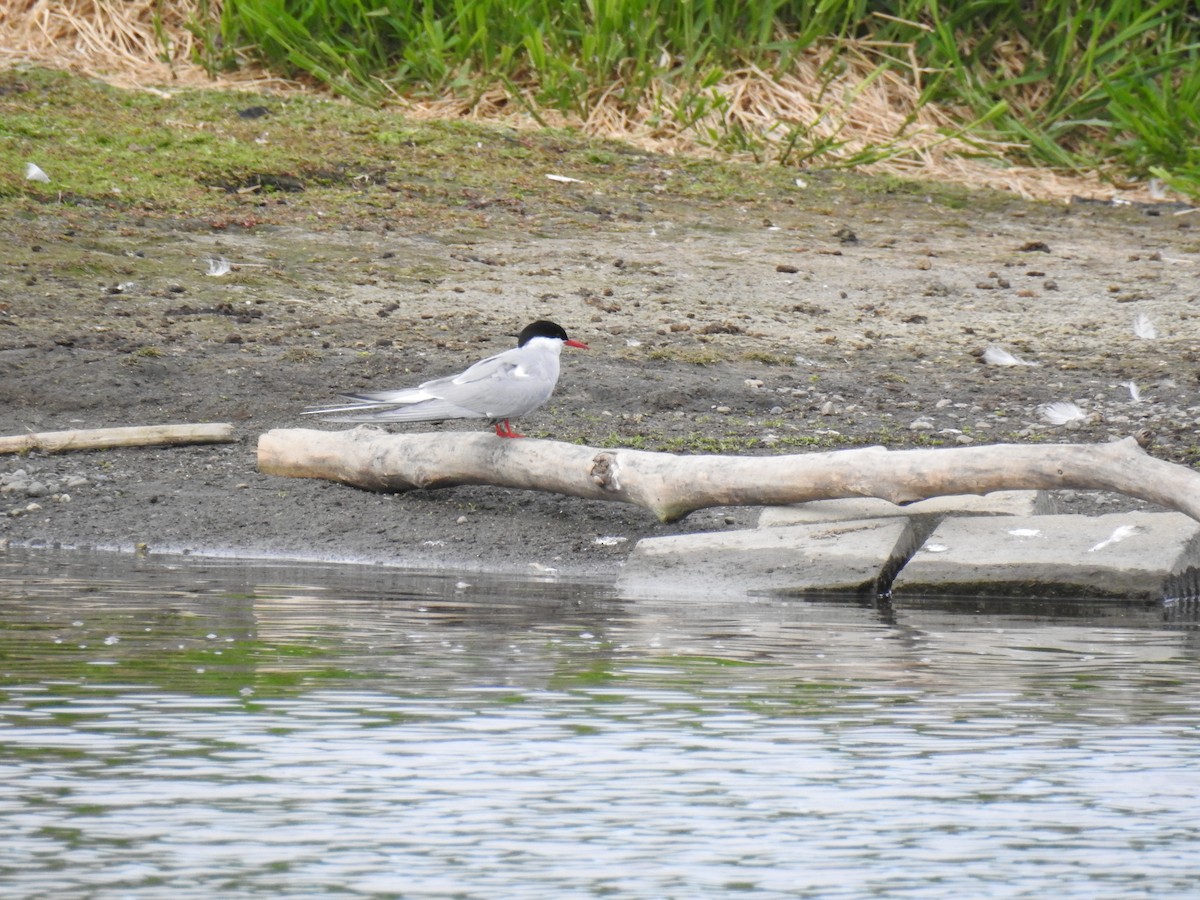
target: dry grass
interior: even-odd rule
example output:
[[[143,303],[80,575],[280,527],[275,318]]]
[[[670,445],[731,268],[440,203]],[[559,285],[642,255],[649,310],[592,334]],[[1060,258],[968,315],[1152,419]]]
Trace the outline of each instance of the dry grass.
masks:
[[[920,89],[890,70],[872,81],[868,78],[877,66],[865,52],[850,63],[838,77],[823,86],[819,73],[826,60],[818,50],[797,61],[792,72],[778,78],[752,67],[730,72],[715,88],[728,101],[722,112],[713,112],[698,120],[699,129],[685,129],[646,102],[631,112],[609,98],[600,98],[585,121],[553,111],[539,110],[538,115],[547,125],[578,127],[592,136],[620,139],[656,152],[728,158],[731,154],[701,137],[706,127],[733,126],[762,139],[763,148],[744,156],[776,161],[787,152],[787,135],[794,125],[804,128],[809,140],[842,142],[832,158],[848,159],[874,146],[891,145],[895,152],[885,160],[857,167],[862,171],[958,183],[1009,191],[1027,198],[1067,200],[1074,196],[1150,200],[1137,189],[1118,191],[1095,176],[1066,174],[1047,168],[1008,165],[981,157],[990,152],[998,156],[1007,148],[1000,144],[984,145],[946,136],[963,120],[936,105],[918,105]],[[493,90],[472,101],[452,97],[431,101],[413,102],[397,97],[396,102],[413,118],[501,119],[516,127],[537,127],[530,113],[503,90]],[[683,99],[681,89],[663,86],[659,96],[667,109],[678,109]],[[534,104],[530,90],[525,104]]]
[[[1149,200],[1139,189],[1118,191],[1095,176],[1065,174],[1045,168],[1003,166],[979,157],[981,150],[1002,154],[1004,146],[984,147],[946,136],[963,120],[957,112],[917,103],[921,87],[889,70],[871,79],[882,56],[905,48],[862,44],[831,83],[820,76],[827,51],[813,50],[797,61],[791,72],[775,77],[752,66],[728,73],[716,89],[726,102],[699,119],[700,129],[687,129],[646,102],[632,111],[615,101],[616,85],[597,99],[586,121],[542,109],[532,116],[532,91],[523,106],[501,89],[486,93],[472,103],[456,98],[416,102],[395,96],[394,103],[415,118],[459,118],[502,120],[513,127],[530,128],[547,124],[576,127],[591,135],[619,139],[661,153],[729,157],[703,138],[707,126],[716,130],[741,129],[756,146],[744,155],[776,160],[788,152],[788,132],[801,127],[807,140],[837,142],[833,158],[847,159],[873,146],[890,145],[895,152],[886,159],[863,166],[866,171],[997,188],[1035,199],[1065,199],[1076,196]],[[196,0],[9,0],[0,4],[0,66],[34,63],[97,77],[121,87],[160,91],[164,88],[209,87],[285,91],[312,89],[247,65],[214,81],[193,59],[197,41],[187,26],[196,14]],[[680,90],[664,83],[660,88],[662,104],[674,112],[685,101]],[[156,10],[170,50],[167,54],[154,25]],[[220,0],[212,0],[214,15],[219,14]]]
[[[197,0],[5,0],[0,3],[0,66],[31,63],[99,78],[120,87],[141,89],[171,87],[299,87],[295,84],[250,67],[214,82],[192,58],[198,43],[186,25],[196,14]],[[169,47],[169,54],[155,29],[156,11]],[[220,0],[212,2],[219,14]]]

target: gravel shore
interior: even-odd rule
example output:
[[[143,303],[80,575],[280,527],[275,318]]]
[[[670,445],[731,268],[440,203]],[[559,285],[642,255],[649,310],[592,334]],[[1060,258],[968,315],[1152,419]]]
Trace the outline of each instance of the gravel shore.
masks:
[[[214,223],[93,206],[32,205],[0,222],[7,258],[0,274],[0,434],[197,420],[234,422],[237,444],[0,457],[0,539],[15,544],[348,560],[430,569],[453,567],[611,577],[640,536],[750,525],[756,509],[711,509],[666,526],[638,508],[481,486],[385,496],[320,482],[266,477],[255,471],[255,439],[268,428],[311,426],[298,412],[345,389],[399,387],[449,372],[511,345],[517,329],[534,318],[552,318],[592,349],[565,352],[559,389],[549,405],[518,424],[527,434],[596,445],[670,451],[774,454],[876,443],[897,447],[1012,441],[1105,441],[1148,427],[1156,433],[1155,455],[1192,465],[1200,458],[1200,242],[1195,217],[1170,207],[1050,206],[1001,196],[886,190],[870,179],[828,176],[807,192],[798,188],[725,201],[601,196],[586,185],[564,185],[553,206],[494,204],[445,208],[427,229],[398,229],[380,212],[335,209],[324,220]],[[1046,404],[1074,402],[1082,417],[1061,426],[1047,421]],[[988,365],[983,354],[996,345],[1026,364]],[[1092,509],[1116,508],[1121,498],[1090,497]],[[228,260],[228,274],[208,275],[210,259]],[[482,422],[423,427],[477,431]]]

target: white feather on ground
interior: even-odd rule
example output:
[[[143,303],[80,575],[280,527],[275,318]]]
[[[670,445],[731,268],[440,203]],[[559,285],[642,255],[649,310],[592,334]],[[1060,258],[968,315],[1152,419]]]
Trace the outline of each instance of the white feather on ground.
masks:
[[[1039,363],[1025,361],[1000,347],[993,345],[986,348],[983,354],[983,361],[988,365],[1009,367],[1020,366],[1037,366]]]
[[[27,162],[25,168],[25,176],[26,180],[34,181],[44,183],[50,183],[50,179],[46,172],[33,162]]]
[[[1079,406],[1072,402],[1066,401],[1058,401],[1042,406],[1040,410],[1044,419],[1054,425],[1064,425],[1073,422],[1086,420],[1088,416]]]
[[[1122,385],[1128,388],[1132,402],[1137,403],[1143,402],[1144,399],[1139,388],[1135,382],[1131,381],[1127,382],[1123,382]]]
[[[1123,525],[1117,527],[1110,536],[1110,537],[1090,548],[1088,552],[1096,552],[1101,550],[1112,544],[1118,543],[1129,537],[1142,533],[1144,530],[1141,526],[1131,525]]]
[[[1146,340],[1152,340],[1158,338],[1158,333],[1156,328],[1149,316],[1143,312],[1139,312],[1134,318],[1133,323],[1133,330],[1136,337]]]
[[[220,277],[226,275],[231,271],[232,267],[229,261],[222,257],[209,258],[206,275],[214,277]]]

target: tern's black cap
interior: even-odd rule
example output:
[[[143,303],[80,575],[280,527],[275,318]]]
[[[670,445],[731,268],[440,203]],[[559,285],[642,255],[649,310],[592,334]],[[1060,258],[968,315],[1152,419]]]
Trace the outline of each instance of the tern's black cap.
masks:
[[[522,329],[518,336],[518,347],[522,347],[530,340],[537,337],[545,337],[558,339],[566,342],[569,338],[564,328],[556,323],[546,320],[538,320],[528,325]]]

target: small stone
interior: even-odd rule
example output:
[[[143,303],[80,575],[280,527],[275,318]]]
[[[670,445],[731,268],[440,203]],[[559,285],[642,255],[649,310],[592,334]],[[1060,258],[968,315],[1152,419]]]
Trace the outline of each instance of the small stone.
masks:
[[[753,390],[761,389],[764,385],[763,380],[751,378],[744,381],[745,386]]]
[[[28,483],[25,489],[26,495],[30,497],[38,497],[45,496],[49,491],[46,485],[38,481],[33,481]]]
[[[773,406],[769,412],[770,415],[775,416],[782,414],[784,411],[781,406]]]
[[[929,431],[934,429],[934,424],[929,420],[925,418],[918,418],[908,425],[910,430],[919,431]]]
[[[835,404],[831,401],[827,401],[820,407],[820,414],[823,416],[829,416],[836,415],[837,411]]]
[[[77,488],[89,485],[90,484],[89,480],[85,477],[77,475],[71,475],[66,477],[64,484],[68,488]]]
[[[964,434],[960,434],[956,436],[955,441],[957,444],[964,445],[968,445],[974,443],[974,440],[968,435]]]
[[[467,524],[468,518],[464,515],[460,515],[456,520],[456,525],[462,525]]]
[[[727,414],[732,411],[730,407],[726,406],[715,406],[715,411],[722,414]]]
[[[34,513],[42,510],[42,506],[35,502],[30,502],[25,508],[25,512],[30,513]]]

